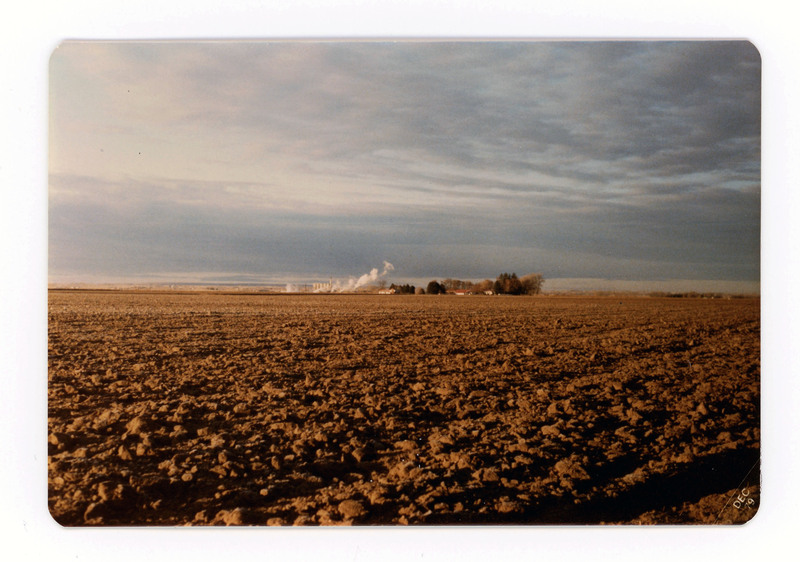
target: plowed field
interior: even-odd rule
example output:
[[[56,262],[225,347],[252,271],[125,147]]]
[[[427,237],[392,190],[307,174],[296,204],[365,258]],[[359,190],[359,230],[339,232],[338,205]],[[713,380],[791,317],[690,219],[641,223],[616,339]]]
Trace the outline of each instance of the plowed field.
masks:
[[[742,523],[754,516],[759,496],[760,313],[758,299],[691,299],[552,297],[297,295],[75,291],[49,292],[49,511],[62,525],[370,525],[425,524]]]

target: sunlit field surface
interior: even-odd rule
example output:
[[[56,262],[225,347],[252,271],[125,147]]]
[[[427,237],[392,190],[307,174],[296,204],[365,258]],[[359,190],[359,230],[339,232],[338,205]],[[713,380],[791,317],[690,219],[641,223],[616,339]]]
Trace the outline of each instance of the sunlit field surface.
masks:
[[[760,315],[758,298],[561,297],[229,294],[210,292],[51,291],[49,295],[49,512],[62,525],[396,525],[632,523],[743,523],[756,514],[759,492]]]

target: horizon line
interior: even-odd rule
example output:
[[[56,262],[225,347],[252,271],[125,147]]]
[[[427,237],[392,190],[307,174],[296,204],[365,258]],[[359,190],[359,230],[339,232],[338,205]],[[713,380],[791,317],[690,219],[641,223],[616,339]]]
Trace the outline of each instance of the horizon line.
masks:
[[[274,277],[257,279],[251,274],[213,274],[209,275],[197,274],[194,279],[187,277],[167,279],[155,279],[151,276],[133,277],[69,276],[54,276],[48,279],[48,289],[89,288],[130,288],[134,287],[153,288],[199,288],[254,289],[259,287],[273,290],[290,286],[299,287],[311,287],[314,283],[327,282],[313,277]],[[760,281],[667,279],[633,280],[583,277],[562,277],[550,278],[544,277],[542,294],[606,292],[617,293],[684,293],[761,294]],[[431,280],[439,281],[453,277],[432,276],[394,279],[384,277],[387,286],[393,284],[408,284],[424,287]],[[463,281],[479,282],[485,279],[470,278]],[[366,286],[378,287],[380,283],[372,283]]]

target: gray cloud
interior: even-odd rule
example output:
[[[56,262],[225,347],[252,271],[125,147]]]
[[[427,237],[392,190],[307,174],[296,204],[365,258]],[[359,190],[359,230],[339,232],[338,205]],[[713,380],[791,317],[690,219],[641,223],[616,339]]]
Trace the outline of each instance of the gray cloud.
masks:
[[[136,270],[295,271],[339,275],[389,259],[402,275],[402,260],[389,254],[396,251],[407,257],[408,275],[420,276],[446,262],[456,275],[480,277],[494,274],[500,255],[510,270],[518,260],[550,276],[595,277],[612,268],[626,278],[676,278],[758,280],[760,173],[760,59],[750,43],[722,42],[366,42],[67,43],[59,49],[51,62],[51,271],[73,268],[108,272]],[[119,248],[129,249],[127,259],[119,259]]]

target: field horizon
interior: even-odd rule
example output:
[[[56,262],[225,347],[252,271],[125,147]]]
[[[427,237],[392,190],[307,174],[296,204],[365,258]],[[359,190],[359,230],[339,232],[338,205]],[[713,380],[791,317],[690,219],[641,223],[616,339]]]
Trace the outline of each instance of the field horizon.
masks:
[[[665,294],[695,294],[700,295],[717,294],[725,296],[741,296],[756,297],[761,295],[760,282],[702,281],[681,280],[668,282],[662,281],[644,281],[612,280],[587,278],[571,279],[545,279],[540,295],[585,295],[590,296],[599,294],[638,295]],[[77,278],[70,280],[48,280],[47,290],[66,290],[71,289],[94,290],[136,289],[147,290],[212,290],[246,292],[293,293],[313,293],[313,284],[322,281],[318,278],[288,283],[252,282],[199,282],[190,280],[182,281],[155,281],[143,279],[113,281],[84,281]],[[401,284],[410,284],[424,288],[430,280],[441,280],[446,277],[439,277],[386,280],[387,286],[392,283]],[[370,284],[351,291],[340,291],[348,294],[368,292],[377,292],[381,286],[377,284]],[[287,285],[295,286],[295,290],[287,291]],[[472,282],[479,282],[484,279],[467,279]]]

